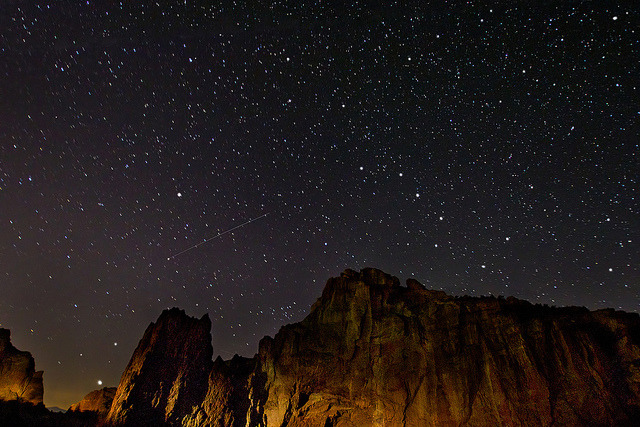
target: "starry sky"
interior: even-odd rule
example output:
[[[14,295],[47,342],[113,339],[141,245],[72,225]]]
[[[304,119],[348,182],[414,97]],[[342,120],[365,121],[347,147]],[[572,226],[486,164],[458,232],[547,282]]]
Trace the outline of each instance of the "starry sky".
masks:
[[[457,295],[512,295],[538,303],[640,311],[640,211],[638,186],[640,147],[640,9],[637,3],[604,1],[470,2],[194,1],[48,1],[4,0],[0,8],[0,327],[11,328],[13,344],[34,354],[37,369],[45,370],[45,403],[65,408],[100,386],[115,386],[145,329],[165,308],[179,306],[192,316],[211,315],[214,356],[254,355],[260,338],[303,318],[329,278],[348,268],[378,267],[403,279],[414,277],[429,287]]]

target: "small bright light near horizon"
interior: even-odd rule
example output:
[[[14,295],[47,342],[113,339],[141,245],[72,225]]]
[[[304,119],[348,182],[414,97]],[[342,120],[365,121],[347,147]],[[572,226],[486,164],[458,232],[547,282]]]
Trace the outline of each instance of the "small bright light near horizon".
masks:
[[[104,383],[100,380],[98,380],[97,383],[98,385],[102,385]]]
[[[182,193],[180,192],[178,192],[177,195],[177,197],[182,197]]]
[[[116,346],[119,344],[116,342],[114,342],[113,345]]]

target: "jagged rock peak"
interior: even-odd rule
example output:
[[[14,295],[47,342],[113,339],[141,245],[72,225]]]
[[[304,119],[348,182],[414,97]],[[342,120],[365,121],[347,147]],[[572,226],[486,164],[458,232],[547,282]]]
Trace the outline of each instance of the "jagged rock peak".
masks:
[[[341,273],[341,277],[350,281],[359,281],[368,286],[376,285],[381,286],[396,287],[400,286],[400,282],[398,278],[375,268],[365,268],[358,272],[351,269],[347,269]]]
[[[207,377],[212,366],[211,323],[206,313],[200,320],[189,316],[182,310],[173,308],[169,310],[164,310],[156,322],[149,325],[122,376],[107,418],[108,423],[122,425],[148,425],[177,424],[184,414],[189,413],[193,405],[202,400],[207,390]]]
[[[333,306],[332,310],[344,311],[345,305],[358,304],[357,301],[370,300],[374,306],[380,308],[386,305],[390,298],[392,304],[397,298],[414,300],[412,304],[419,304],[431,299],[450,299],[454,298],[441,291],[429,290],[413,277],[406,280],[406,287],[402,286],[398,278],[375,268],[364,268],[358,272],[348,268],[338,277],[329,278],[321,296],[311,309],[312,313],[323,306],[327,308]],[[407,292],[411,294],[411,297],[407,296]]]
[[[38,404],[42,404],[44,391],[43,386],[42,371],[35,371],[35,362],[30,352],[17,350],[11,343],[10,338],[10,330],[2,328],[0,328],[0,400],[16,400]]]
[[[326,285],[325,289],[329,288],[329,291],[348,288],[350,285],[374,287],[383,289],[386,288],[401,291],[405,290],[416,291],[426,291],[432,297],[444,298],[449,297],[446,293],[442,291],[428,290],[424,285],[414,278],[408,278],[406,281],[406,288],[401,287],[399,278],[375,268],[365,268],[358,272],[351,269],[347,269],[342,272],[338,278],[330,278]]]
[[[165,322],[176,322],[189,323],[195,325],[200,323],[210,331],[211,323],[208,313],[206,313],[199,319],[186,315],[185,310],[175,307],[163,310],[156,323],[159,324]]]

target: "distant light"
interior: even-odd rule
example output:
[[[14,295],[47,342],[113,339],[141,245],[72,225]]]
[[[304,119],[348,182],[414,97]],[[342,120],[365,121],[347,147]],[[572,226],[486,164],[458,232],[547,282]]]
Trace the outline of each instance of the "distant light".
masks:
[[[104,383],[100,380],[98,380],[97,383],[98,385],[102,385]]]
[[[177,197],[182,197],[182,193],[180,192],[178,192],[177,195]]]

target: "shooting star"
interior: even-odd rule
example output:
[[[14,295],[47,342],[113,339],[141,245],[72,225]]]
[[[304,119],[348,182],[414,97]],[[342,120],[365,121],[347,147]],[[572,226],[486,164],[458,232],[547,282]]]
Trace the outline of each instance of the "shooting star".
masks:
[[[268,212],[260,216],[249,220],[239,225],[224,231],[220,233],[186,249],[173,255],[168,257],[167,260],[170,260],[189,251],[198,247],[206,243],[223,235],[231,232],[242,227],[260,219],[267,216],[269,214]]]

